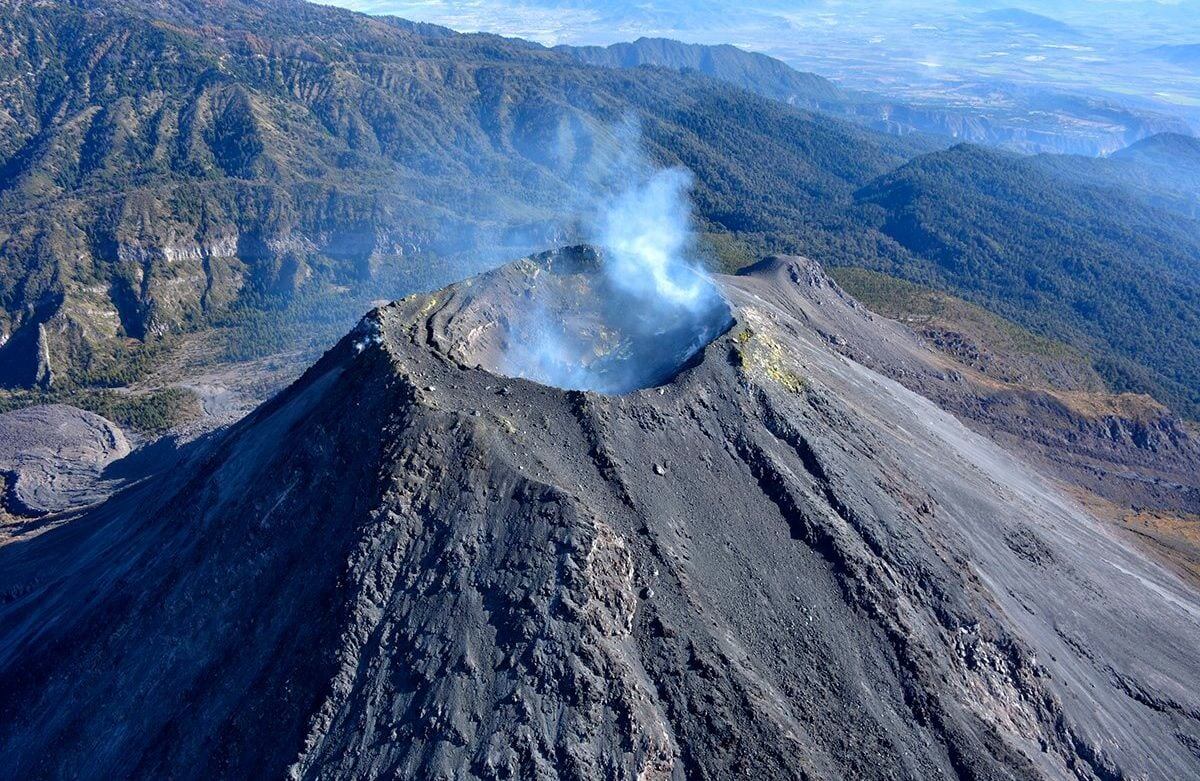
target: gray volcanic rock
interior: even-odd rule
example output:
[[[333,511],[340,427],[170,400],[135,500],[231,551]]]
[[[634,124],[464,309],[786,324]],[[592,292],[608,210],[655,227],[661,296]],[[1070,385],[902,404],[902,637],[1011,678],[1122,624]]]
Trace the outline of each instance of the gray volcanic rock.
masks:
[[[8,777],[573,778],[1184,778],[1200,774],[1200,599],[1176,577],[1120,542],[1037,473],[913,392],[842,355],[811,324],[796,288],[804,269],[784,261],[722,283],[736,323],[665,384],[619,396],[556,389],[478,369],[462,343],[526,300],[502,292],[530,284],[542,260],[514,264],[462,284],[379,308],[293,386],[167,474],[148,480],[66,524],[0,548],[0,738]]]
[[[694,272],[687,272],[698,284],[695,301],[677,305],[663,304],[647,291],[630,292],[605,271],[601,252],[585,246],[534,255],[502,273],[485,275],[486,295],[460,297],[454,307],[430,315],[430,338],[441,351],[470,366],[477,366],[498,373],[576,389],[621,393],[666,382],[710,341],[732,325],[731,315],[716,286]],[[449,312],[456,318],[453,326],[444,322]]]
[[[130,445],[117,425],[98,415],[66,405],[54,404],[30,407],[0,415],[0,469],[8,478],[7,492],[3,499],[4,510],[17,515],[34,516],[66,510],[94,503],[109,493],[101,483],[104,468],[130,452]]]
[[[796,257],[771,257],[743,272],[754,278],[770,277],[790,292],[790,305],[801,320],[838,352],[897,381],[971,423],[975,428],[1033,458],[1039,467],[1120,504],[1159,507],[1186,513],[1200,513],[1200,443],[1179,418],[1144,396],[1096,398],[1099,394],[1056,392],[995,380],[949,359],[897,322],[875,315],[841,289],[814,261]]]

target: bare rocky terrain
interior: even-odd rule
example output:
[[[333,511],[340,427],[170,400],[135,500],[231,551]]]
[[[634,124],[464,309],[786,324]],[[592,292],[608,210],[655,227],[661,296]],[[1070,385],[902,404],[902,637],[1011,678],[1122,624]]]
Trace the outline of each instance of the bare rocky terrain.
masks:
[[[131,447],[122,431],[111,422],[96,414],[65,405],[57,404],[38,406],[0,414],[0,473],[4,474],[7,488],[3,498],[3,511],[16,516],[37,516],[76,508],[97,502],[109,493],[103,474],[107,466],[129,454]]]
[[[946,332],[925,330],[926,338],[920,338],[907,327],[869,311],[826,276],[818,264],[799,258],[772,258],[751,269],[751,274],[786,267],[788,275],[804,282],[794,289],[805,322],[825,338],[833,349],[892,378],[952,412],[976,428],[1034,460],[1044,470],[1120,505],[1157,508],[1175,512],[1200,514],[1200,443],[1185,422],[1146,395],[1109,393],[1079,370],[1068,355],[1058,374],[1041,366],[1033,372],[1007,355],[980,357],[974,348],[964,355],[964,339],[947,345]]]
[[[899,383],[846,354],[856,343],[847,318],[831,331],[825,314],[837,305],[873,324],[807,260],[773,258],[741,276],[719,278],[734,322],[672,377],[621,396],[561,390],[487,369],[522,307],[557,290],[594,289],[594,274],[567,253],[518,262],[464,283],[378,308],[290,388],[227,430],[192,444],[183,464],[43,531],[0,546],[0,735],[7,777],[590,778],[1186,778],[1200,774],[1200,597],[1173,574],[1117,536],[1037,470]],[[878,336],[903,356],[915,337],[883,323]]]

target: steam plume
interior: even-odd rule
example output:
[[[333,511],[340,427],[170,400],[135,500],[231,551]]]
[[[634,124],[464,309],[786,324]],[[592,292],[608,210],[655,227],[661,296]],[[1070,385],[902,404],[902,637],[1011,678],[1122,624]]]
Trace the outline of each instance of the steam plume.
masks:
[[[644,183],[636,184],[618,195],[602,216],[597,243],[606,251],[608,263],[605,268],[618,287],[636,297],[656,301],[664,307],[693,307],[707,295],[716,294],[712,282],[691,259],[694,254],[694,238],[691,228],[690,204],[686,196],[692,181],[689,173],[679,169],[667,169],[654,174]]]
[[[505,372],[555,386],[618,393],[658,384],[671,378],[688,359],[730,325],[731,317],[717,287],[700,262],[689,197],[692,175],[681,169],[654,169],[632,143],[619,155],[607,157],[590,213],[583,216],[586,237],[602,252],[598,271],[593,269],[587,282],[565,286],[539,285],[536,308],[522,315],[506,357]],[[618,134],[629,137],[628,129]]]

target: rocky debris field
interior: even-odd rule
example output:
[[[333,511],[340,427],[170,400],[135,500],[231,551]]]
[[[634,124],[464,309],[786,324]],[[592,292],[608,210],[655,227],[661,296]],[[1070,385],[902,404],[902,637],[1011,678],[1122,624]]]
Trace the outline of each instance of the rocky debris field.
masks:
[[[1080,778],[1187,778],[1200,773],[1200,598],[1179,579],[1113,534],[1033,468],[892,379],[844,355],[850,336],[824,331],[809,291],[828,280],[808,261],[775,258],[738,277],[719,278],[735,322],[665,383],[619,396],[560,390],[480,369],[464,345],[487,327],[490,349],[503,349],[505,313],[536,296],[536,262],[515,263],[462,284],[378,308],[295,384],[220,435],[193,443],[182,464],[38,535],[0,547],[0,740],[11,777],[90,776],[361,778]]]
[[[105,468],[131,451],[130,444],[118,426],[98,415],[63,404],[37,406],[0,414],[0,471],[7,479],[2,508],[10,515],[29,517],[73,509],[97,502],[111,491],[104,478]]]

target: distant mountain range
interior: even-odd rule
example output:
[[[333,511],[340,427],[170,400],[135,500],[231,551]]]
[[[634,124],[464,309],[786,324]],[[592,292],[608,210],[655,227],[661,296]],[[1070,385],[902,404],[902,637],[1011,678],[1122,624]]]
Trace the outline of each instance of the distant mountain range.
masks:
[[[1070,25],[1050,17],[1017,8],[1004,8],[980,13],[980,18],[988,21],[1012,25],[1027,30],[1064,36],[1071,36],[1078,35],[1078,31]]]
[[[867,92],[865,118],[892,122],[890,128],[945,132],[960,140],[997,145],[1023,152],[1107,154],[1155,131],[1197,132],[1197,85],[1177,80],[1139,51],[1166,41],[1186,42],[1191,4],[1132,0],[1041,2],[1009,7],[1003,0],[969,0],[853,3],[805,2],[738,3],[729,0],[683,3],[666,0],[623,2],[536,0],[514,3],[503,0],[330,0],[358,9],[438,21],[462,30],[496,32],[546,43],[585,46],[622,42],[639,35],[705,44],[730,43],[772,55],[800,70],[819,74],[846,88]]]
[[[713,239],[714,263],[733,268],[769,251],[805,252],[832,266],[859,266],[945,289],[1090,354],[1114,388],[1146,391],[1189,417],[1200,417],[1196,259],[1199,228],[1171,195],[1136,189],[1122,177],[967,147],[927,134],[891,135],[864,129],[862,122],[912,129],[913,116],[897,105],[880,121],[877,105],[758,54],[648,40],[608,49],[559,49],[285,0],[144,3],[76,0],[31,4],[8,1],[0,23],[13,55],[0,66],[0,352],[0,377],[7,385],[70,388],[125,385],[152,370],[178,334],[247,326],[266,349],[281,349],[310,322],[330,339],[374,300],[437,285],[511,256],[577,237],[580,205],[604,190],[604,160],[626,142],[614,129],[635,118],[648,162],[691,169],[699,228]],[[1126,159],[1123,166],[1148,173],[1150,162]]]
[[[627,68],[650,66],[699,72],[770,98],[842,118],[891,134],[926,133],[1021,151],[1096,154],[1113,151],[1139,139],[1160,132],[1189,132],[1187,122],[1150,112],[1139,112],[1102,98],[1009,85],[946,85],[949,103],[976,102],[990,107],[986,110],[965,110],[962,105],[913,103],[878,94],[842,88],[821,76],[796,70],[780,60],[727,45],[709,46],[643,37],[631,43],[619,43],[604,47],[559,46],[554,49],[589,64]],[[1002,90],[1003,100],[997,100],[997,90]]]
[[[836,105],[848,97],[830,81],[814,74],[797,71],[781,61],[763,54],[748,52],[730,45],[711,46],[682,43],[666,39],[640,38],[634,42],[592,47],[559,46],[554,49],[588,64],[610,67],[633,68],[645,65],[696,71],[773,99],[794,105],[813,107]]]

